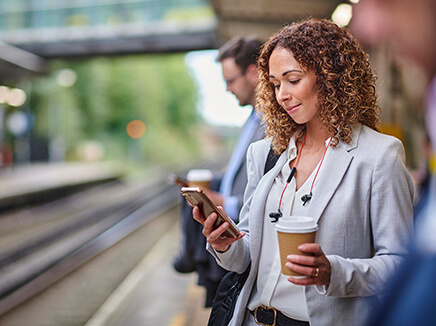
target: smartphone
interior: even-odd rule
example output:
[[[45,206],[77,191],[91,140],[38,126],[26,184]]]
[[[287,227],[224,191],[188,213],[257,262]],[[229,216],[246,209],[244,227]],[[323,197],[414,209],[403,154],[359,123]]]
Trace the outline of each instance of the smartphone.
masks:
[[[212,212],[216,212],[218,216],[214,226],[215,229],[225,222],[229,222],[229,227],[223,234],[224,236],[236,238],[239,237],[240,230],[232,219],[227,216],[224,212],[217,208],[213,202],[207,196],[201,188],[197,187],[182,187],[181,190],[182,195],[194,206],[198,206],[203,216],[207,218]]]

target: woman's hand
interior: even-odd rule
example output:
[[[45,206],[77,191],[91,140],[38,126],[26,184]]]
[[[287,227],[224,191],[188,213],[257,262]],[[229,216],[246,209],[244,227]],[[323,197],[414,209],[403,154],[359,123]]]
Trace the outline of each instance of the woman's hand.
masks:
[[[238,238],[230,238],[222,235],[229,226],[228,221],[219,226],[218,228],[214,229],[214,224],[217,218],[217,213],[212,213],[206,218],[202,215],[197,205],[193,210],[193,218],[197,221],[203,225],[203,229],[202,233],[206,238],[207,242],[211,245],[213,249],[219,252],[224,252],[229,249],[231,244],[240,239],[245,235],[245,232],[241,231]],[[218,209],[223,210],[222,206],[218,206]]]
[[[296,255],[288,255],[287,260],[286,267],[293,271],[305,275],[310,276],[306,278],[301,278],[288,277],[288,281],[298,285],[316,285],[321,286],[330,284],[331,266],[329,261],[318,244],[314,243],[306,243],[300,245],[298,248],[301,252],[312,253],[314,256]]]

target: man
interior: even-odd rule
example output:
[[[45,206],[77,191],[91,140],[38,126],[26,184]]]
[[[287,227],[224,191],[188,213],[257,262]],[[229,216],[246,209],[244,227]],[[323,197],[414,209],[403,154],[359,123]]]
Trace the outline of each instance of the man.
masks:
[[[428,79],[426,98],[426,121],[427,129],[434,152],[436,148],[436,0],[362,0],[354,8],[355,12],[351,28],[364,44],[375,44],[387,42],[393,45],[395,53],[406,56],[416,63],[426,75]],[[415,217],[416,223],[416,239],[412,245],[411,253],[401,268],[394,277],[384,301],[383,308],[368,325],[436,325],[436,207],[436,176],[432,174],[428,183],[426,201]]]
[[[237,222],[240,210],[243,204],[243,194],[247,180],[246,174],[245,157],[246,152],[250,143],[264,138],[264,129],[260,124],[260,120],[254,109],[256,102],[256,97],[255,95],[258,77],[256,63],[257,58],[260,51],[261,42],[253,38],[234,38],[221,47],[218,54],[217,61],[221,63],[223,77],[227,86],[227,91],[231,92],[237,99],[241,106],[251,105],[253,109],[243,128],[221,183],[219,192],[210,191],[206,190],[206,193],[216,205],[223,206],[228,215]]]
[[[245,161],[246,157],[246,152],[250,143],[265,138],[264,129],[261,125],[259,117],[254,109],[256,101],[257,71],[256,62],[262,43],[254,38],[241,38],[237,37],[224,44],[219,50],[217,61],[221,63],[223,77],[227,85],[227,90],[235,95],[241,106],[251,105],[253,109],[242,130],[223,177],[217,182],[213,182],[212,189],[203,189],[216,205],[223,206],[228,215],[237,223],[239,216],[239,212],[243,204],[243,195],[247,181]],[[211,306],[219,282],[224,275],[226,271],[217,265],[214,258],[206,251],[205,239],[201,232],[203,227],[192,218],[192,208],[182,201],[181,217],[182,233],[182,252],[174,262],[174,267],[178,272],[185,273],[196,271],[199,276],[198,284],[206,287],[206,308]]]

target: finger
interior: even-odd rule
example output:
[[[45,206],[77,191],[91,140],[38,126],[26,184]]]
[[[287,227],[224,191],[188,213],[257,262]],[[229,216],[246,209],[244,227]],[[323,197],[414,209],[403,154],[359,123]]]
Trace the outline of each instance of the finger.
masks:
[[[236,238],[224,236],[221,236],[214,240],[210,240],[216,243],[220,243],[231,244],[241,239],[245,234],[245,232],[241,232],[240,236]]]
[[[300,274],[302,274],[307,277],[296,277],[290,276],[288,277],[288,281],[298,285],[311,285],[315,284],[318,285],[322,285],[322,278],[320,269],[317,267],[311,267],[295,268],[291,266],[290,266],[294,271],[298,270]]]
[[[222,224],[219,227],[214,230],[211,231],[210,236],[210,237],[215,239],[222,238],[228,238],[228,237],[223,235],[223,234],[228,228],[230,223],[226,222]]]
[[[193,216],[194,220],[195,220],[203,225],[206,219],[205,218],[200,211],[199,207],[197,206],[195,206],[192,211]]]
[[[294,284],[299,285],[305,286],[310,285],[316,284],[314,281],[314,279],[310,277],[302,278],[297,278],[290,276],[286,279],[288,279],[288,281]]]
[[[323,253],[320,245],[315,243],[305,243],[298,246],[298,250],[305,253],[311,253],[316,256],[320,256],[324,254]]]
[[[314,276],[316,273],[316,267],[312,266],[301,265],[293,263],[287,262],[285,266],[292,271],[297,273],[309,276]]]
[[[292,254],[287,256],[287,260],[288,262],[300,265],[310,266],[312,266],[310,267],[319,265],[318,258],[314,256],[300,255],[296,255]]]
[[[204,233],[203,231],[204,235],[206,231],[207,235],[208,234],[212,233],[214,231],[214,227],[216,219],[217,219],[217,215],[216,213],[212,213],[206,218],[203,224],[204,228],[203,229]]]
[[[221,237],[221,236],[214,240],[211,236],[206,238],[207,242],[211,245],[213,249],[220,251],[227,251],[222,249],[227,248],[230,246],[230,245],[239,240],[245,235],[245,232],[241,231],[238,238]]]
[[[223,207],[219,205],[217,207],[218,209],[223,215],[228,216],[225,211]]]

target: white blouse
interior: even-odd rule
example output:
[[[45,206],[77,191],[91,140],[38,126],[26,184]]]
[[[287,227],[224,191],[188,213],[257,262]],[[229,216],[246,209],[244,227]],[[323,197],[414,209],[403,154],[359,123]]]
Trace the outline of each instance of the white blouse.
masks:
[[[259,269],[256,282],[249,301],[248,309],[252,310],[261,305],[273,307],[279,310],[285,315],[296,320],[309,321],[307,306],[305,297],[304,286],[295,285],[287,280],[287,276],[281,274],[281,269],[278,245],[277,233],[275,229],[275,224],[269,216],[270,212],[277,212],[281,195],[291,171],[289,163],[297,157],[297,148],[293,137],[290,141],[287,151],[288,159],[275,179],[272,186],[266,202],[263,229],[263,236],[260,257]],[[307,216],[311,201],[316,200],[316,195],[304,207],[301,197],[309,193],[314,178],[318,169],[320,162],[311,174],[302,186],[296,192],[296,182],[294,177],[286,188],[283,197],[280,210],[284,215],[294,215]],[[317,183],[316,179],[312,191],[315,193]],[[322,174],[322,167],[318,173]],[[329,140],[326,140],[327,147]],[[319,179],[319,175],[315,178]],[[327,150],[326,157],[329,151]]]

